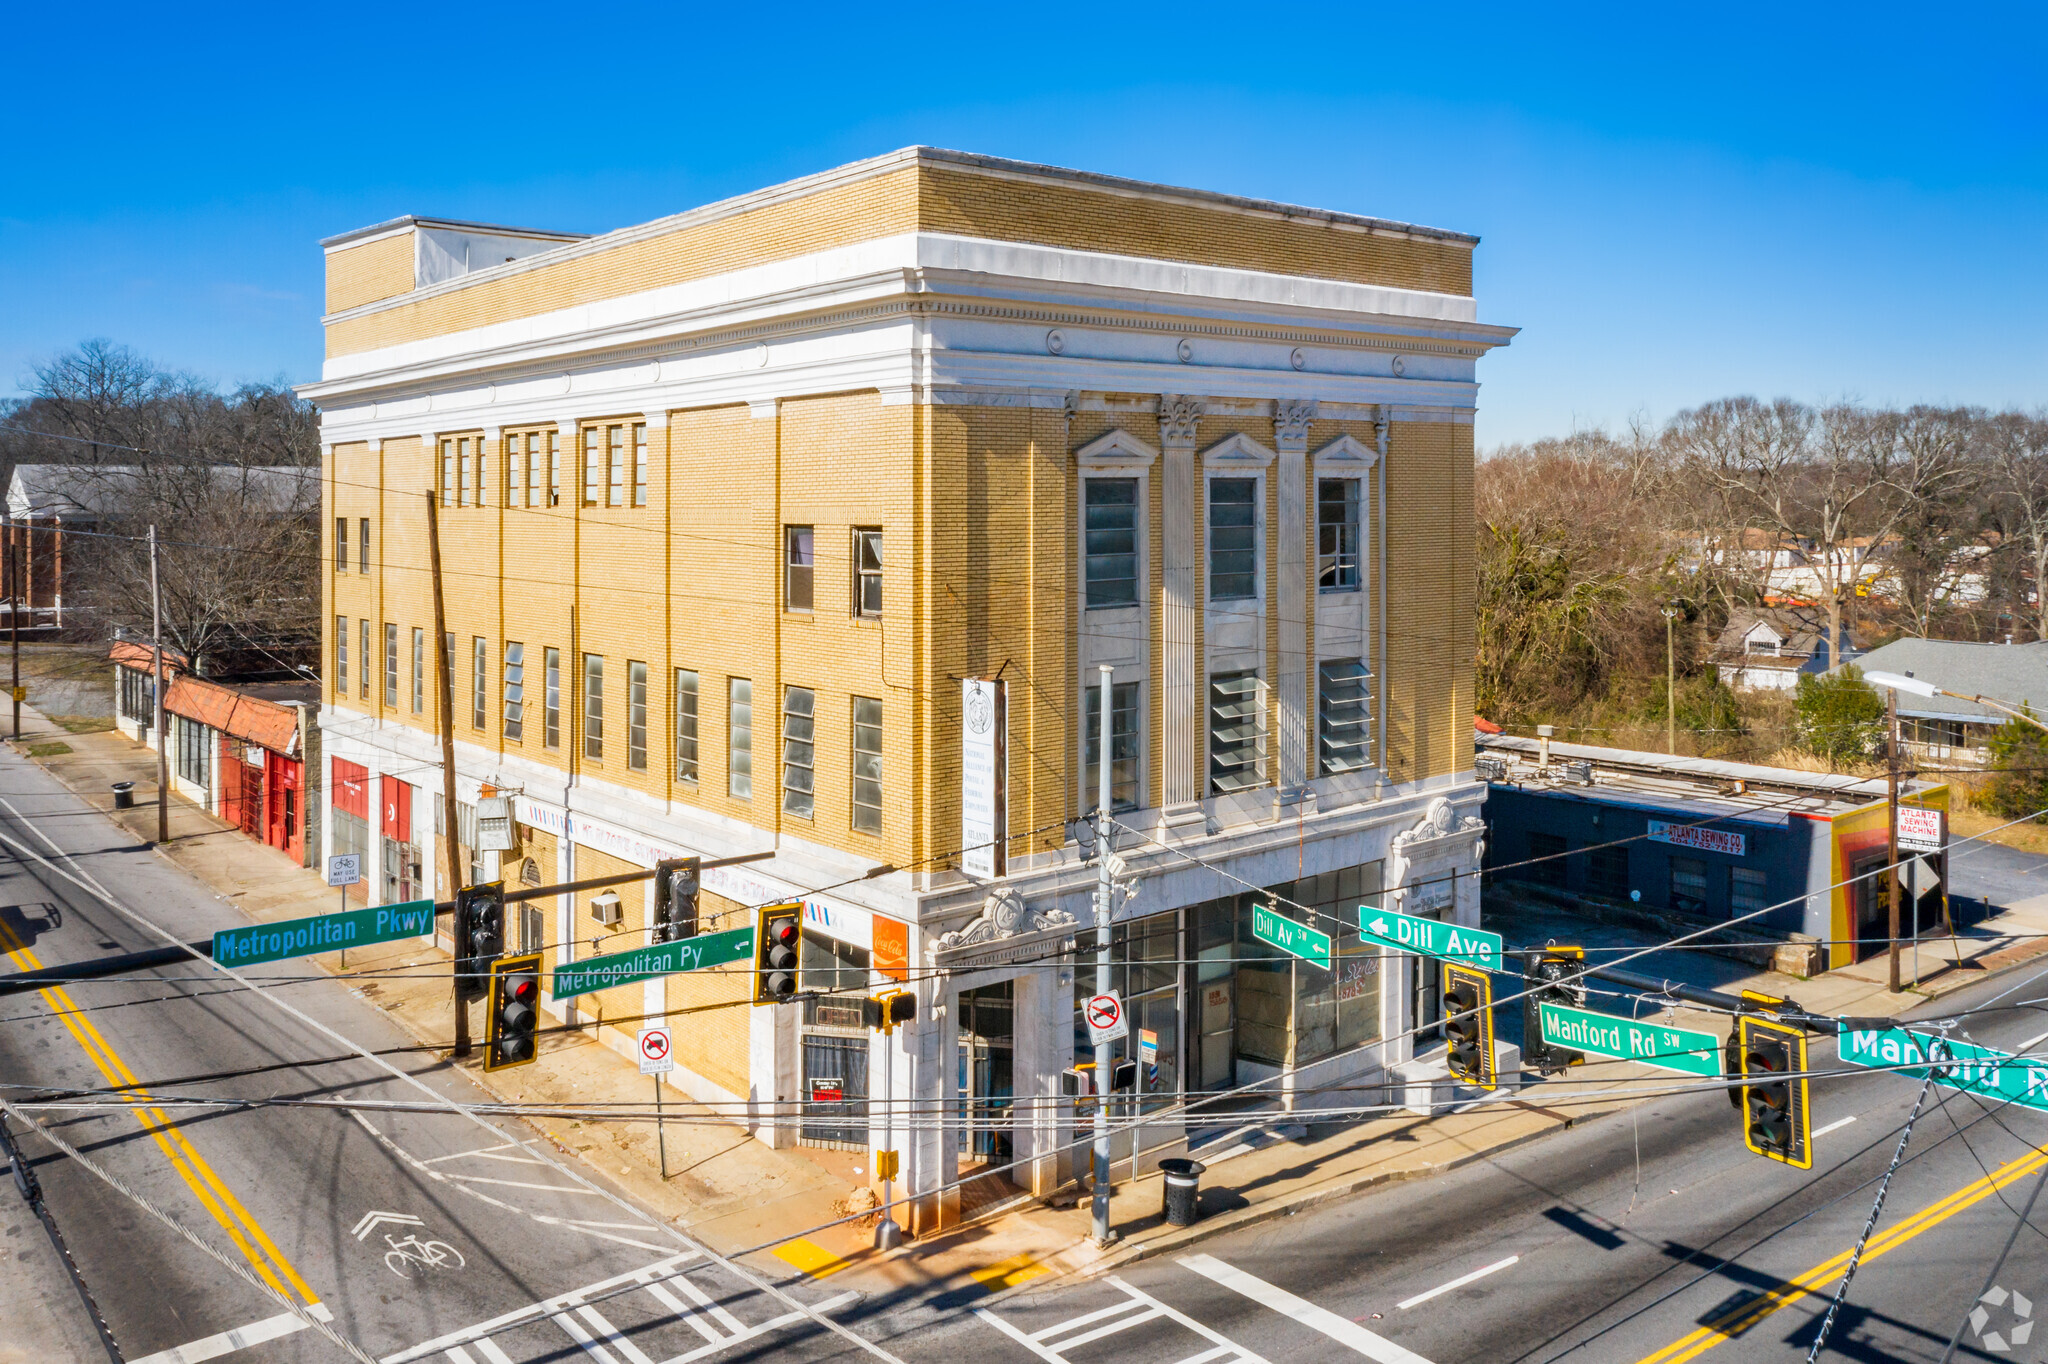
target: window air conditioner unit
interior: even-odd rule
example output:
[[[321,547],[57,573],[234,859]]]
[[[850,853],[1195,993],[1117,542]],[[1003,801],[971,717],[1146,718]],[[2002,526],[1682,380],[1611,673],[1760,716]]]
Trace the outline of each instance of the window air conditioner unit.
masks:
[[[621,899],[615,890],[607,890],[594,897],[591,903],[591,916],[598,923],[609,927],[618,925],[622,920],[622,906]]]

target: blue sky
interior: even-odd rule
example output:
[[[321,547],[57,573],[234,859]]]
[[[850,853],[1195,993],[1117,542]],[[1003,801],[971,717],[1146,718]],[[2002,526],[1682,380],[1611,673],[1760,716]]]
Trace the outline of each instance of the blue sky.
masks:
[[[1439,225],[1477,233],[1480,316],[1525,330],[1481,367],[1481,444],[1656,417],[1725,393],[2042,406],[2048,308],[2048,22],[2033,8],[1382,6],[719,7],[141,6],[117,2],[89,11],[31,6],[10,20],[8,92],[0,113],[0,395],[17,392],[33,361],[100,335],[219,381],[318,375],[322,237],[408,212],[599,232],[910,143],[927,143]]]

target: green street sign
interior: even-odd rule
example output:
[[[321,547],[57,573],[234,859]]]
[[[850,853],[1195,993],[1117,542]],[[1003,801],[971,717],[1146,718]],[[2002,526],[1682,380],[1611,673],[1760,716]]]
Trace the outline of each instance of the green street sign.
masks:
[[[340,950],[425,935],[434,929],[434,901],[421,900],[218,931],[213,937],[212,958],[227,965],[242,966]]]
[[[1386,947],[1426,955],[1488,971],[1501,971],[1503,940],[1499,934],[1439,920],[1412,916],[1361,905],[1359,909],[1360,933],[1366,941]]]
[[[677,973],[741,961],[751,961],[754,951],[754,929],[747,927],[646,946],[626,952],[595,957],[558,967],[552,975],[552,994],[558,999]]]
[[[1713,1034],[1682,1029],[1547,1003],[1539,1005],[1541,1039],[1546,1045],[1635,1061],[1655,1067],[1706,1078],[1720,1078],[1722,1039]]]
[[[1331,968],[1331,940],[1329,936],[1255,902],[1253,918],[1253,934],[1256,939],[1312,963],[1327,971]]]
[[[1934,1082],[1942,1087],[1982,1095],[2032,1109],[2048,1112],[2048,1063],[1956,1040],[1936,1039],[1898,1029],[1844,1032],[1839,1036],[1838,1055],[1843,1062],[1874,1068],[1897,1068],[1897,1073],[1924,1080],[1930,1058],[1941,1070]]]

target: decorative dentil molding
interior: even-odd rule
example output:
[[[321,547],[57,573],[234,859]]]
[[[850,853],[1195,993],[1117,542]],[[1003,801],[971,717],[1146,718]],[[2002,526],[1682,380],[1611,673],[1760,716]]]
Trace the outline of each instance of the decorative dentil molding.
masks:
[[[1196,439],[1198,422],[1204,412],[1205,406],[1201,398],[1188,395],[1162,394],[1159,406],[1160,434],[1162,445],[1181,446],[1192,446]]]

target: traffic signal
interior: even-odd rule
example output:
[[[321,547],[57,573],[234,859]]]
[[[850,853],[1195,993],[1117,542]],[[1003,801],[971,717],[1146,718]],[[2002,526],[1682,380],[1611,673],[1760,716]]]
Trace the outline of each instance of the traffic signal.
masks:
[[[1447,1059],[1452,1075],[1462,1081],[1491,1091],[1497,1083],[1492,1012],[1492,983],[1488,972],[1447,962],[1443,963],[1444,1027],[1449,1045]]]
[[[658,861],[656,871],[655,921],[651,941],[659,943],[689,938],[698,935],[698,895],[701,883],[701,859],[697,857]]]
[[[1584,1062],[1584,1052],[1546,1044],[1542,1039],[1541,1006],[1545,1004],[1577,1008],[1585,1005],[1586,991],[1581,979],[1584,969],[1584,950],[1578,946],[1553,946],[1526,954],[1526,987],[1522,997],[1523,1047],[1524,1063],[1547,1075]]]
[[[864,998],[862,1002],[864,1027],[890,1034],[897,1025],[912,1022],[916,1017],[916,995],[909,990],[896,990],[879,996]]]
[[[487,992],[489,967],[504,951],[503,931],[505,908],[503,880],[460,888],[457,893],[454,920],[457,998],[465,1002],[484,997]]]
[[[1754,1153],[1808,1170],[1812,1164],[1805,1033],[1796,1027],[1743,1014],[1736,1019],[1745,1143]]]
[[[793,999],[797,991],[801,936],[802,905],[798,902],[763,906],[758,915],[756,942],[756,980],[754,1004],[784,1003]]]
[[[496,959],[489,968],[486,1046],[483,1069],[488,1071],[531,1063],[537,1055],[538,1000],[542,959],[540,952]]]

